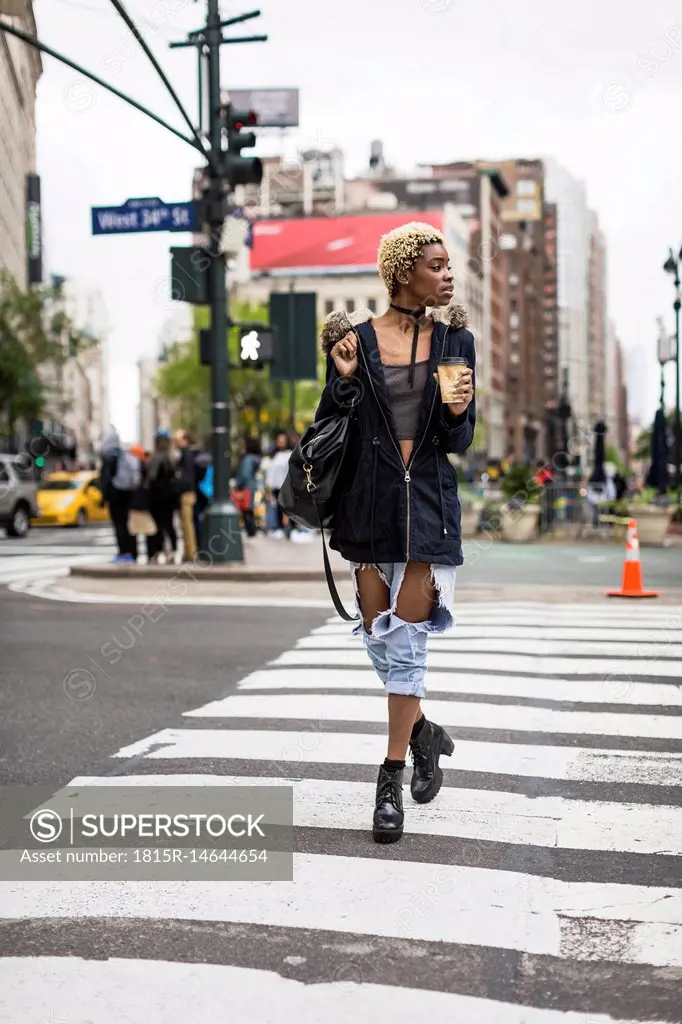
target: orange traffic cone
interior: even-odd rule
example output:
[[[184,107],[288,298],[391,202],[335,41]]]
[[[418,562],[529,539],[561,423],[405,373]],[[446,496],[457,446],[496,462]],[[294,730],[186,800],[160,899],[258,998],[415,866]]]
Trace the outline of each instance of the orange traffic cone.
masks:
[[[606,592],[606,596],[633,598],[650,598],[659,596],[659,592],[653,591],[644,591],[643,586],[641,564],[639,554],[639,545],[636,519],[629,519],[627,530],[625,557],[621,590],[611,590]]]

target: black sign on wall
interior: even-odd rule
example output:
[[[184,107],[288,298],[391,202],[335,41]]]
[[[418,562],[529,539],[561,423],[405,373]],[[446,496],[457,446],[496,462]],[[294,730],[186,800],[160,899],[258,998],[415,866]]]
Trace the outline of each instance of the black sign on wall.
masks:
[[[43,279],[42,255],[43,251],[41,213],[40,178],[37,174],[27,174],[27,272],[29,285],[41,284]]]

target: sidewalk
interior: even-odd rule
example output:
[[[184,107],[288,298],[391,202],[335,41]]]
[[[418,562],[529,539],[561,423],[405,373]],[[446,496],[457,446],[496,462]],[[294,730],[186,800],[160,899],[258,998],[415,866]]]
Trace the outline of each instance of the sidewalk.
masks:
[[[267,536],[259,535],[254,538],[243,537],[244,562],[213,563],[210,554],[201,551],[194,562],[166,565],[93,563],[75,566],[71,570],[71,577],[112,581],[135,580],[168,580],[176,577],[209,583],[226,582],[272,583],[325,581],[321,537],[316,533],[308,535],[310,540],[304,543],[273,539]],[[348,574],[348,563],[336,552],[328,548],[333,571],[341,577]]]
[[[72,594],[76,600],[91,596],[102,601],[109,595],[113,601],[144,600],[184,603],[268,603],[333,608],[325,580],[320,535],[313,534],[309,543],[295,543],[263,536],[244,540],[244,562],[212,565],[200,557],[195,563],[168,566],[88,564],[72,567],[70,576],[59,580],[56,588],[64,595]],[[606,588],[619,585],[622,560],[617,553],[603,580],[588,576],[589,564],[578,566],[569,579],[564,563],[548,564],[555,545],[495,545],[497,568],[492,573],[465,553],[465,564],[457,579],[457,593],[466,595],[467,602],[529,602],[603,604],[615,607],[637,607],[651,609],[662,605],[682,607],[682,573],[672,572],[664,583],[645,562],[645,582],[661,591],[659,598],[645,601],[621,601],[604,597]],[[337,552],[328,551],[339,591],[348,611],[352,611],[353,593],[348,564]],[[604,556],[585,555],[585,562],[604,562]],[[660,552],[657,557],[670,561],[670,552]]]

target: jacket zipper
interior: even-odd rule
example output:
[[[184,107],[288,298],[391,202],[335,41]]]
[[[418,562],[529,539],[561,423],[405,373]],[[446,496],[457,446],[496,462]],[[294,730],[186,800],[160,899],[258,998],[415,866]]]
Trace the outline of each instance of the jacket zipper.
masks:
[[[417,449],[413,451],[406,466],[404,463],[401,450],[394,437],[382,406],[378,399],[369,368],[366,363],[362,342],[358,332],[354,330],[357,340],[359,349],[362,353],[364,363],[370,386],[385,423],[388,434],[397,452],[403,469],[406,486],[407,518],[406,541],[406,562],[410,561],[411,544],[410,540],[411,526],[411,483],[410,468],[423,443],[427,431],[424,430]],[[433,413],[438,387],[437,385],[432,400],[431,407],[426,422],[427,427]],[[449,329],[449,325],[446,330],[441,348],[441,355],[444,350]]]
[[[411,479],[409,470],[413,463],[423,444],[432,415],[438,390],[437,384],[433,396],[429,413],[426,422],[424,430],[418,446],[413,451],[408,461],[405,471],[405,478],[407,489],[407,532],[406,555],[406,561],[410,561],[410,549],[411,498],[410,485]],[[449,329],[449,325],[446,329],[440,351],[442,356]]]

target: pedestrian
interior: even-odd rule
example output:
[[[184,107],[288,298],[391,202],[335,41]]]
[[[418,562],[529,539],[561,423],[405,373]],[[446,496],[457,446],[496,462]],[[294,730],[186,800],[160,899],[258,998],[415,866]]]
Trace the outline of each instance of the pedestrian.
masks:
[[[136,539],[132,537],[128,528],[128,519],[133,493],[139,484],[140,476],[139,462],[131,453],[123,450],[118,433],[112,428],[102,442],[102,464],[100,475],[102,502],[108,506],[111,519],[114,526],[118,553],[113,562],[124,563],[133,562],[136,557]]]
[[[150,492],[150,510],[157,527],[157,533],[150,540],[148,546],[149,561],[154,564],[159,563],[163,554],[174,561],[177,548],[177,536],[174,524],[174,517],[178,504],[171,438],[167,431],[160,431],[155,438],[155,450],[148,463],[146,482]]]
[[[252,438],[247,438],[244,443],[244,451],[241,456],[238,465],[235,480],[235,488],[242,496],[239,506],[243,517],[245,529],[248,537],[255,537],[257,532],[255,523],[254,506],[254,500],[258,485],[258,473],[261,457],[260,445],[258,439]]]
[[[352,330],[347,315],[337,312],[327,318],[321,341],[328,358],[326,383],[315,419],[347,413],[353,405],[350,457],[344,463],[345,488],[334,512],[330,544],[350,563],[360,621],[353,633],[361,634],[371,662],[388,695],[388,755],[378,771],[372,835],[377,842],[392,842],[402,837],[404,821],[402,783],[408,746],[414,766],[411,782],[411,797],[420,804],[433,800],[442,785],[441,754],[451,755],[455,745],[442,727],[426,719],[420,705],[424,696],[428,634],[442,632],[452,627],[456,569],[463,561],[456,473],[446,454],[462,455],[472,444],[475,424],[474,382],[475,352],[473,335],[466,329],[468,316],[462,306],[452,306],[453,280],[443,235],[430,225],[412,222],[386,234],[379,245],[378,264],[389,297],[389,308],[380,316],[354,314]],[[436,369],[444,357],[463,357],[468,365],[441,395]],[[426,314],[426,307],[448,307]],[[348,396],[361,397],[354,405]]]
[[[176,469],[177,492],[179,497],[180,517],[184,549],[183,562],[194,561],[197,554],[197,545],[194,521],[194,507],[196,500],[196,487],[194,465],[193,439],[188,432],[181,430],[176,432],[174,440],[179,453]]]
[[[290,535],[289,525],[277,502],[278,496],[287,474],[289,462],[292,450],[288,434],[284,431],[279,431],[276,437],[275,448],[267,467],[266,484],[270,494],[272,502],[276,510],[276,523],[272,536],[278,538]]]
[[[204,480],[208,469],[212,464],[212,455],[198,445],[193,449],[194,456],[195,502],[193,516],[197,546],[200,545],[204,515],[210,502],[205,489],[201,485]]]

